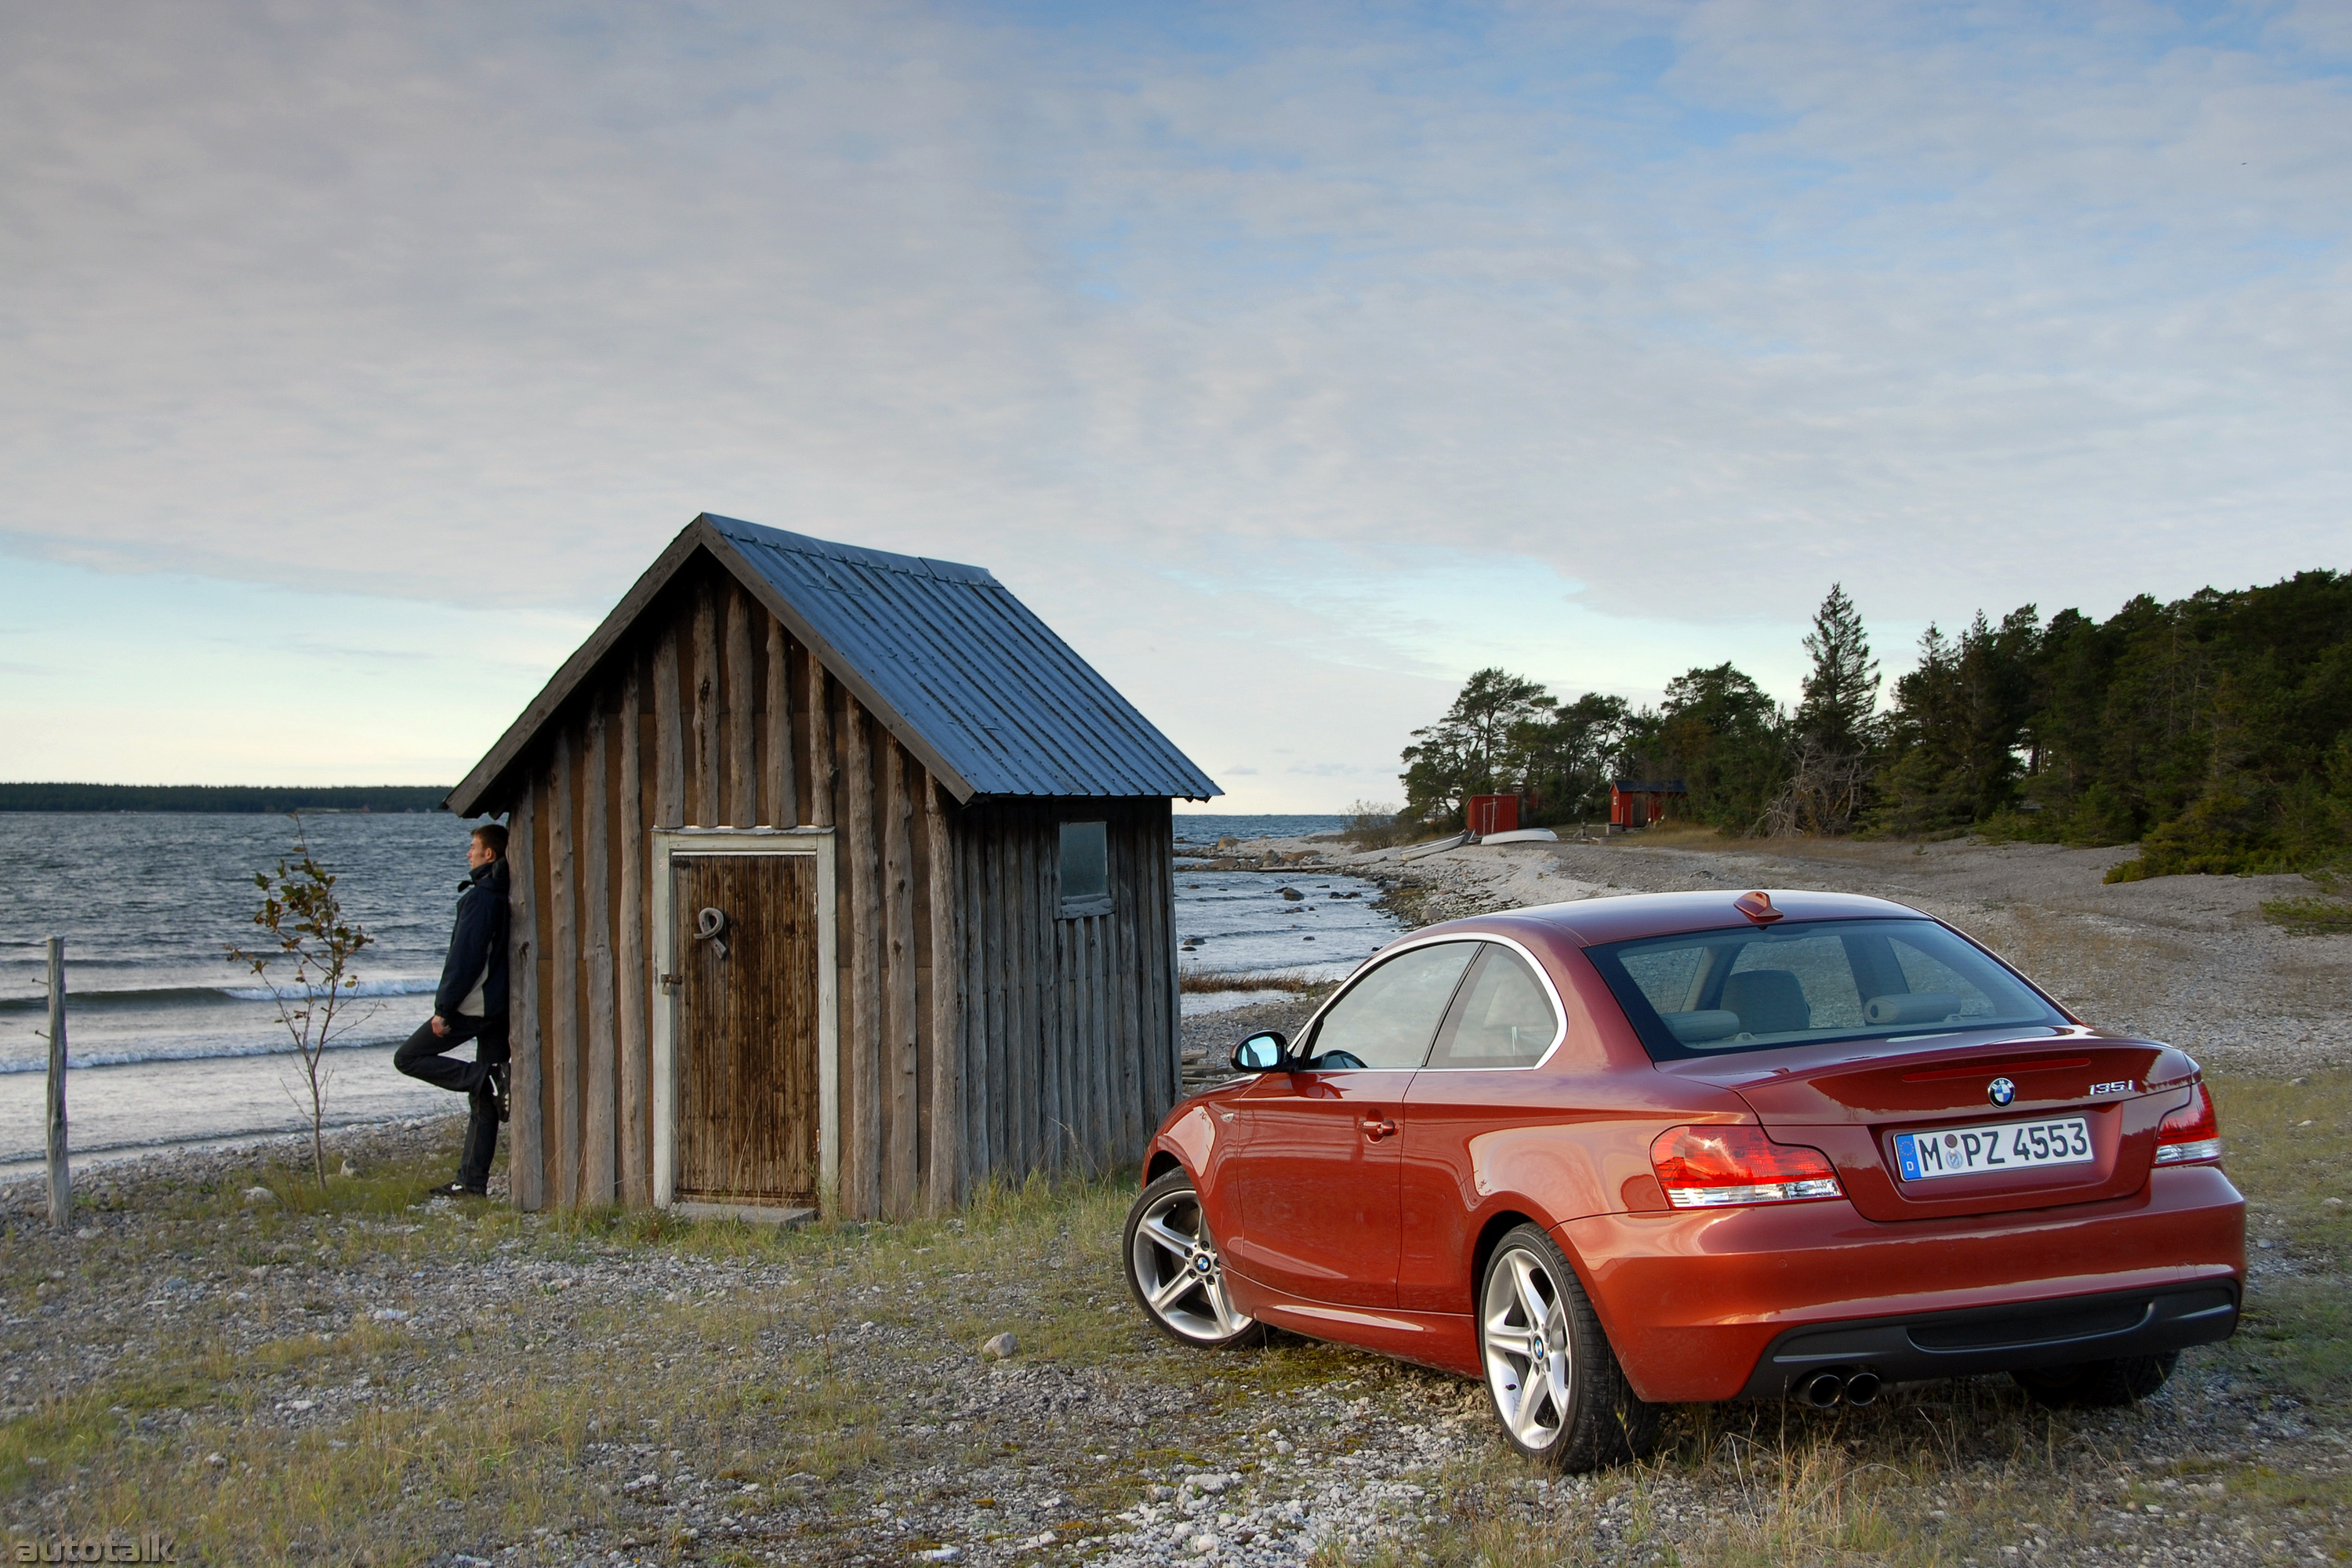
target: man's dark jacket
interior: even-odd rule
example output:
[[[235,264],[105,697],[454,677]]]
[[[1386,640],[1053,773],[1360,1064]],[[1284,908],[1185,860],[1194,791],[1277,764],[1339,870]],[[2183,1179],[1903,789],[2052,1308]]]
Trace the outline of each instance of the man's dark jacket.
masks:
[[[507,860],[501,857],[473,869],[460,889],[452,937],[435,999],[436,1015],[454,1019],[479,980],[483,983],[482,1016],[503,1016],[508,1010],[508,951],[509,878]]]

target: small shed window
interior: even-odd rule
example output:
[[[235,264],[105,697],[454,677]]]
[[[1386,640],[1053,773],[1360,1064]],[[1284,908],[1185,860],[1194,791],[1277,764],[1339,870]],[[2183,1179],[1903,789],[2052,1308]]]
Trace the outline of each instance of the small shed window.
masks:
[[[1059,915],[1068,917],[1108,913],[1112,906],[1108,874],[1107,834],[1105,822],[1066,822],[1060,825],[1059,868]]]

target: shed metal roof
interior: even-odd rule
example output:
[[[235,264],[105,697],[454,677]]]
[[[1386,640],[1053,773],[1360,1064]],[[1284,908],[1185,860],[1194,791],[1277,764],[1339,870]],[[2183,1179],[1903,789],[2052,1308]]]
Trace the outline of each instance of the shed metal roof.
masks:
[[[709,550],[957,796],[1177,796],[1203,800],[1223,792],[1089,665],[984,569],[829,542],[706,513],[688,527],[447,801],[451,811],[477,814],[536,733],[699,547]]]

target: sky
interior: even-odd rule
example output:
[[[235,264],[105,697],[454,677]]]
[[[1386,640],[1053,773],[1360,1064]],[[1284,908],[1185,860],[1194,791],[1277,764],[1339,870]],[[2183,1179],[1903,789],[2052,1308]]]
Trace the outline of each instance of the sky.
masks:
[[[1925,626],[2032,604],[2109,615],[2123,602],[2351,565],[2352,7],[2326,5],[1699,4],[1408,5],[41,4],[0,0],[0,778],[204,783],[454,783],[678,530],[700,511],[989,567],[1223,784],[1228,811],[1327,811],[1398,796],[1398,752],[1481,665],[1652,702],[1676,672],[1729,658],[1793,701],[1807,619],[1834,580],[1858,603],[1891,675]]]

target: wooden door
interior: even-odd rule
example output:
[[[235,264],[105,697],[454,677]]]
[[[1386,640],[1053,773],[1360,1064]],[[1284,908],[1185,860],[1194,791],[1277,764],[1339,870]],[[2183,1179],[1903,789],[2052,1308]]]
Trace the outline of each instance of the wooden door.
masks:
[[[677,987],[672,1068],[676,1088],[676,1197],[684,1201],[780,1207],[813,1206],[819,1185],[819,961],[816,862],[807,853],[675,854],[670,858],[672,941]],[[713,909],[724,916],[723,925],[702,913]],[[716,937],[698,934],[717,925]]]

